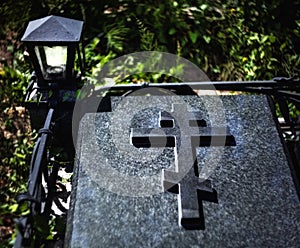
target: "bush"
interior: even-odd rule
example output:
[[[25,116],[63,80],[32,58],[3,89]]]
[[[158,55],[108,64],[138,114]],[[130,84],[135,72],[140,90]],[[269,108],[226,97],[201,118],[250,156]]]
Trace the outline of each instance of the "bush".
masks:
[[[1,204],[0,209],[0,241],[12,235],[13,218],[20,215],[24,209],[19,209],[15,199],[16,194],[25,190],[28,177],[30,156],[33,146],[33,142],[32,131],[30,127],[28,116],[25,110],[22,106],[24,96],[25,86],[27,83],[27,77],[21,73],[8,67],[0,68],[0,97],[1,101],[0,112],[0,140],[1,144],[0,149],[0,200]]]

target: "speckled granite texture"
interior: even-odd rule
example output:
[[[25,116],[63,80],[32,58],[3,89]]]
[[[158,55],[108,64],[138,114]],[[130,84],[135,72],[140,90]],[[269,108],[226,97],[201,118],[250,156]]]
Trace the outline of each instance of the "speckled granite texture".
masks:
[[[235,136],[237,146],[224,148],[224,152],[217,166],[210,176],[213,188],[218,192],[218,203],[204,202],[205,230],[186,230],[178,225],[177,195],[167,192],[159,193],[161,168],[174,168],[173,148],[163,149],[159,156],[148,160],[140,154],[148,152],[151,158],[157,148],[141,148],[135,151],[130,142],[130,127],[157,127],[160,108],[171,109],[171,105],[176,99],[169,97],[150,98],[146,97],[137,97],[146,102],[156,102],[157,108],[148,103],[150,108],[136,114],[132,119],[132,112],[118,121],[132,120],[129,127],[119,126],[116,118],[111,120],[113,113],[87,114],[81,122],[77,154],[77,161],[74,178],[71,205],[69,212],[65,247],[81,247],[300,247],[300,204],[286,159],[266,98],[262,96],[222,96],[224,106],[227,124],[231,133]],[[211,121],[203,104],[197,97],[184,97],[193,110],[203,111],[203,116],[210,126]],[[128,109],[138,103],[137,98],[127,97],[126,101],[115,97],[113,109],[121,102],[123,107]],[[208,148],[198,148],[197,153],[199,169],[203,165]],[[115,147],[115,143],[119,136],[113,138],[111,126],[116,128],[113,132],[122,133],[126,142]],[[214,102],[215,96],[206,96],[206,105]],[[126,151],[133,151],[137,157],[126,157]],[[214,117],[213,126],[218,126],[218,118]],[[126,178],[132,178],[134,185],[127,182]],[[109,174],[112,167],[115,174]]]

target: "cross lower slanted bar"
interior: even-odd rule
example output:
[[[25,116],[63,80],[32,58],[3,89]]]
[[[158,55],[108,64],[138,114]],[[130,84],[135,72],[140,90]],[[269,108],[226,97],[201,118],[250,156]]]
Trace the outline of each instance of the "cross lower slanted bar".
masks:
[[[187,229],[196,229],[205,230],[205,225],[202,201],[217,202],[217,192],[211,186],[211,182],[207,179],[203,179],[199,177],[198,166],[196,155],[196,147],[219,146],[236,146],[234,137],[228,132],[226,128],[217,128],[207,127],[206,121],[201,117],[201,113],[197,112],[188,112],[185,104],[173,104],[173,109],[171,113],[163,112],[160,113],[160,128],[156,129],[152,128],[133,128],[131,131],[131,141],[134,146],[147,148],[152,147],[174,147],[175,157],[175,171],[166,170],[162,169],[162,179],[163,189],[178,194],[179,224]],[[166,135],[160,134],[162,129]]]

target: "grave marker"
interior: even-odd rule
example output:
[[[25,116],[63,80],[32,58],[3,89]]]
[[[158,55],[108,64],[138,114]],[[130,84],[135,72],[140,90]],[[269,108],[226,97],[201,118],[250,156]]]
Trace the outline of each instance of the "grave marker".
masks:
[[[124,109],[129,108],[138,102],[136,97],[119,98],[113,98],[112,113],[87,114],[82,120],[78,143],[77,160],[73,183],[71,206],[68,217],[67,231],[65,243],[66,247],[245,247],[297,247],[300,242],[300,204],[291,173],[266,97],[262,96],[222,96],[227,122],[226,128],[216,120],[213,126],[198,97],[182,97],[192,107],[188,111],[200,112],[207,126],[193,127],[191,132],[185,135],[190,136],[208,133],[215,134],[222,130],[222,137],[226,133],[234,137],[237,146],[224,146],[222,158],[208,179],[211,183],[204,190],[214,189],[218,194],[218,203],[206,201],[206,195],[197,194],[200,205],[196,206],[201,211],[196,222],[199,230],[183,228],[194,225],[182,223],[178,226],[178,217],[180,212],[177,195],[166,191],[151,195],[151,188],[161,188],[162,169],[165,178],[174,183],[178,183],[178,177],[171,181],[168,176],[175,173],[175,157],[185,150],[178,149],[179,153],[175,156],[173,147],[177,141],[171,136],[181,137],[178,132],[172,129],[172,122],[169,117],[158,113],[164,110],[172,114],[172,103],[177,99],[170,97],[154,98],[158,108],[142,111],[132,117],[132,121],[127,129],[118,123],[112,117],[119,103],[123,105]],[[161,137],[163,133],[163,128],[167,137],[171,137],[169,147],[163,148],[136,148],[129,142],[134,133],[151,134],[157,132]],[[218,147],[201,147],[195,149],[191,157],[196,157],[197,166],[189,165],[191,169],[183,180],[193,177],[191,183],[197,186],[196,167],[201,178],[203,167],[209,159],[209,151]],[[122,145],[117,148],[111,132],[111,125],[117,126],[123,132],[128,143],[126,148],[137,156],[128,158],[122,150]],[[181,202],[191,204],[191,199],[196,199],[197,188],[187,187],[188,192],[180,195]],[[144,159],[139,155],[156,149],[162,149],[161,154],[150,160]],[[209,104],[214,104],[214,96],[204,96]],[[168,124],[159,126],[159,118],[168,120]],[[205,213],[205,230],[201,224]],[[157,146],[161,146],[163,139],[158,139]],[[178,155],[178,167],[183,162]],[[108,171],[114,171],[113,176],[108,176]],[[146,103],[151,97],[142,97]],[[176,121],[178,117],[174,118],[174,126],[179,125]],[[182,208],[193,209],[189,204]],[[171,186],[165,181],[165,187]],[[186,125],[190,126],[190,122],[186,121]],[[140,194],[142,189],[146,195]],[[176,187],[170,188],[176,191]]]

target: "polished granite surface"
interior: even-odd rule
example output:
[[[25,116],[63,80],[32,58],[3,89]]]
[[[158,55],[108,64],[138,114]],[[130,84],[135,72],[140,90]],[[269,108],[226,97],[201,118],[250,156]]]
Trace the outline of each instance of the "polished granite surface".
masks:
[[[152,97],[130,97],[113,99],[113,112],[107,113],[87,114],[81,122],[71,204],[68,217],[65,247],[300,247],[300,205],[287,160],[265,96],[222,96],[222,110],[216,111],[220,106],[219,97],[215,96],[187,97],[168,96]],[[170,111],[174,102],[184,101],[190,110],[202,112],[204,118],[211,127],[226,126],[235,138],[236,145],[223,148],[207,147],[197,148],[196,153],[200,175],[210,179],[212,186],[218,193],[218,203],[203,201],[203,208],[205,223],[205,230],[187,230],[178,224],[178,200],[176,194],[163,191],[161,185],[161,169],[174,170],[174,148],[136,148],[130,144],[131,128],[159,128],[159,110]],[[132,111],[134,105],[136,110]]]

